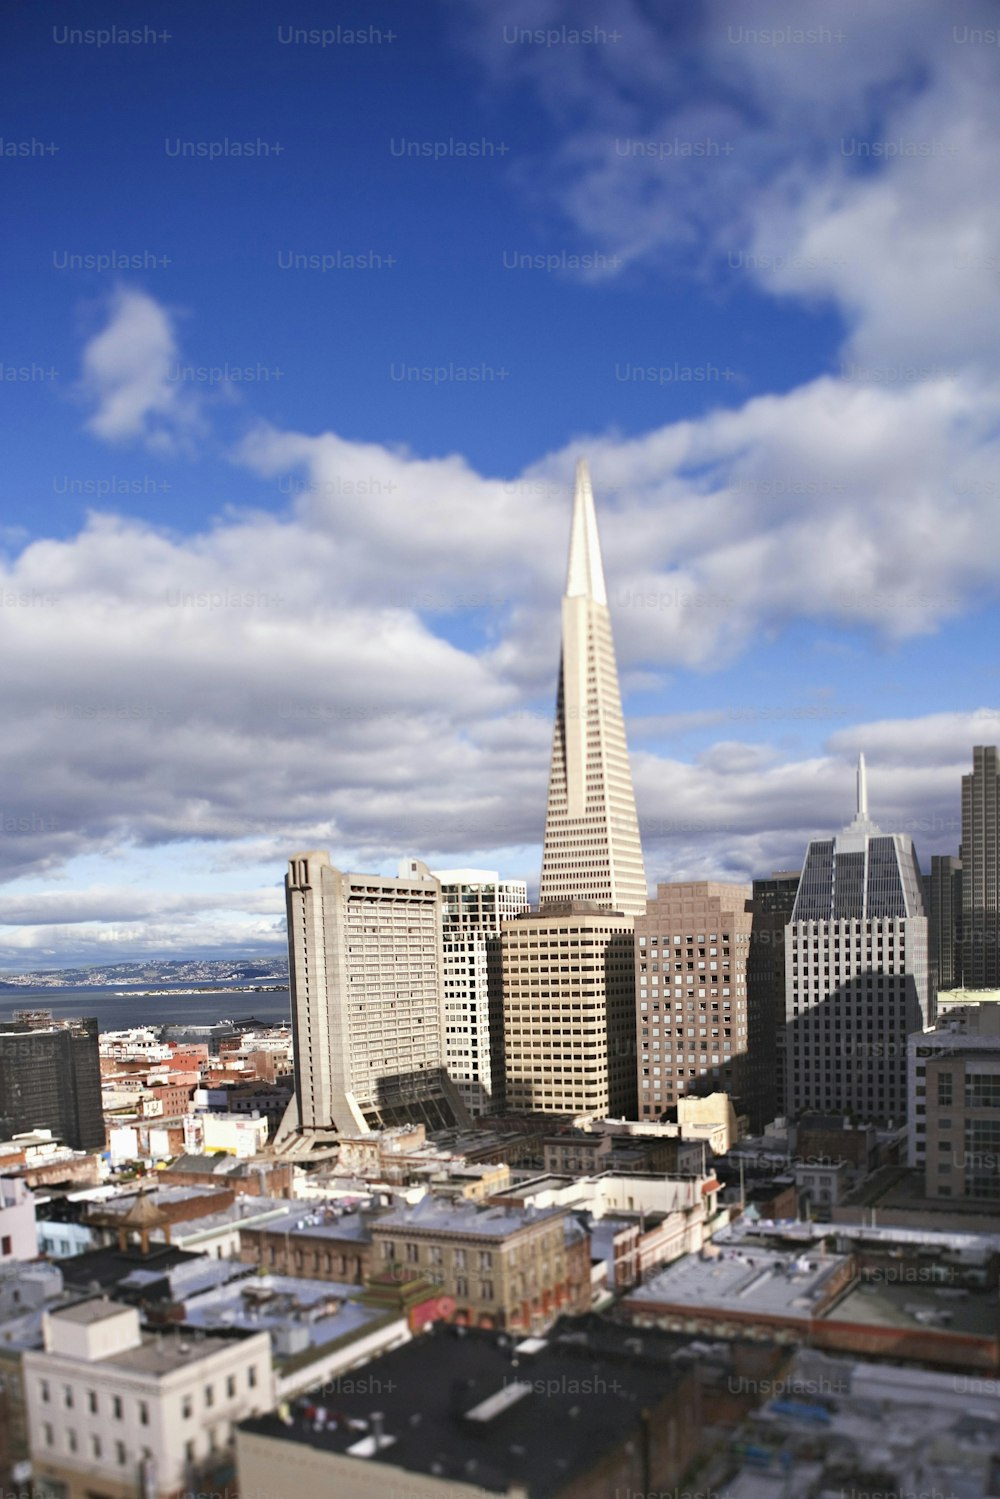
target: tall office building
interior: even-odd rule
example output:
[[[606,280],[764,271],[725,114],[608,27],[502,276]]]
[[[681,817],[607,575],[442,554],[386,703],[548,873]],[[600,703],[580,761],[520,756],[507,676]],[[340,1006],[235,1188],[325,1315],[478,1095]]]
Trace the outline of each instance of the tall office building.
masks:
[[[594,1113],[632,1118],[636,1117],[633,918],[591,902],[569,901],[526,912],[503,924],[501,938],[507,1111],[511,1112]]]
[[[422,864],[406,879],[341,873],[324,852],[305,852],[293,856],[285,879],[296,1094],[280,1126],[276,1143],[283,1148],[331,1142],[337,1133],[360,1134],[382,1126],[420,1120],[437,1129],[469,1118],[445,1071],[444,1058],[442,915],[440,884]]]
[[[98,1022],[95,1017],[56,1023],[0,1022],[0,1141],[36,1128],[48,1128],[74,1150],[104,1150],[105,1140],[101,1087]]]
[[[445,1065],[470,1116],[502,1112],[504,1099],[503,1006],[500,955],[500,924],[528,908],[526,882],[500,879],[497,871],[457,869],[433,872],[441,885],[443,914]]]
[[[973,772],[962,777],[962,984],[971,989],[1000,987],[1000,802],[1000,771],[997,746],[975,746],[973,753]]]
[[[706,1089],[730,1093],[738,1113],[744,1112],[747,1083],[748,1016],[746,970],[752,923],[750,885],[695,882],[659,885],[643,916],[635,920],[635,1006],[638,1047],[637,1080],[640,1118],[657,1118],[688,1094]]]
[[[912,840],[904,834],[884,834],[868,815],[864,756],[859,757],[857,814],[851,824],[834,838],[813,840],[809,846],[789,928],[786,978],[787,1110],[793,1116],[807,1110],[853,1115],[861,1119],[902,1121],[906,1114],[906,1036],[930,1023],[933,1005],[927,958],[928,924],[923,905],[921,879]]]
[[[752,1134],[759,1134],[785,1108],[785,1005],[786,939],[800,879],[800,871],[775,871],[770,877],[754,879],[752,889],[752,925],[749,956],[747,960],[748,1060],[747,1110]]]
[[[951,855],[933,855],[931,873],[923,878],[929,925],[929,968],[935,991],[949,991],[962,986],[962,908],[963,873],[961,859]]]
[[[540,906],[571,900],[590,901],[634,916],[645,911],[647,891],[592,491],[586,462],[577,466],[566,589],[562,602],[562,647],[550,773],[540,889]]]

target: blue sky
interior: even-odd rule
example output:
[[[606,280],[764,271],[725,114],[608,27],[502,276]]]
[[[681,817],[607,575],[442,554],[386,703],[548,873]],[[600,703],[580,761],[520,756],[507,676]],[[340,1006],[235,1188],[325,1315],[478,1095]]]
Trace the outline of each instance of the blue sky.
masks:
[[[849,817],[856,751],[867,751],[873,815],[914,835],[921,859],[956,848],[959,782],[975,743],[997,742],[999,236],[996,11],[985,0],[830,3],[569,4],[559,0],[286,7],[11,5],[5,16],[2,192],[16,232],[5,239],[0,645],[7,677],[0,856],[0,963],[9,970],[159,953],[226,955],[281,947],[283,864],[296,847],[326,847],[344,867],[391,869],[405,853],[537,880],[573,463],[584,452],[592,463],[649,879],[741,877],[798,864],[807,838]],[[78,37],[124,26],[140,40]]]

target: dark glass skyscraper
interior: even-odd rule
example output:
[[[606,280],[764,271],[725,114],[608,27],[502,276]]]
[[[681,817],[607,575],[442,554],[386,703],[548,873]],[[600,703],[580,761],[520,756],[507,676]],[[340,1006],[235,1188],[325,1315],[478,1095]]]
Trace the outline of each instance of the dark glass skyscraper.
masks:
[[[47,1127],[74,1150],[102,1150],[106,1142],[102,1108],[98,1021],[94,1017],[41,1027],[15,1022],[0,1022],[0,1139],[9,1140],[13,1135]]]
[[[1000,772],[997,746],[976,746],[973,751],[973,772],[962,777],[962,982],[966,988],[1000,988],[1000,850]]]

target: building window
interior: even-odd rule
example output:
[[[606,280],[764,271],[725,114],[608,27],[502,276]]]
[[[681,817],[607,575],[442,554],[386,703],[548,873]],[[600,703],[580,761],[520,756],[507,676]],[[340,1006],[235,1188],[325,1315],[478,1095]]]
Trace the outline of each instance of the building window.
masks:
[[[54,1434],[52,1425],[49,1423],[45,1423],[43,1429],[45,1445],[52,1447],[54,1443]]]
[[[149,1413],[148,1404],[144,1401],[140,1401],[138,1407],[140,1424],[145,1425],[149,1425]]]
[[[102,1455],[102,1445],[101,1438],[94,1434],[91,1438],[92,1455],[96,1459],[100,1459]]]
[[[233,1398],[236,1394],[236,1378],[234,1374],[227,1377],[226,1384],[226,1393],[228,1398]]]
[[[40,1397],[43,1403],[49,1403],[50,1399],[50,1388],[47,1380],[41,1380],[39,1386]]]
[[[77,1450],[77,1435],[75,1429],[67,1427],[66,1431],[68,1451],[75,1453]]]
[[[191,1418],[193,1411],[193,1404],[191,1396],[185,1396],[182,1400],[182,1405],[181,1410],[183,1419],[187,1419]]]
[[[185,1461],[189,1464],[193,1464],[195,1460],[195,1444],[193,1440],[187,1440],[185,1444],[184,1452],[185,1456]]]
[[[117,1463],[121,1466],[125,1466],[127,1455],[125,1445],[122,1441],[117,1441],[115,1445]]]
[[[406,1259],[408,1263],[419,1263],[419,1246],[415,1243],[407,1243],[405,1247]]]
[[[116,1420],[121,1420],[123,1415],[123,1405],[121,1397],[114,1395],[112,1404],[113,1406],[113,1415]]]
[[[12,1252],[12,1237],[8,1235],[4,1235],[0,1240],[0,1255],[9,1256]]]
[[[98,1400],[96,1392],[92,1391],[88,1391],[88,1409],[91,1414],[96,1414],[98,1411]]]
[[[214,1404],[214,1387],[211,1385],[205,1385],[204,1398],[206,1407],[212,1407]]]
[[[255,1365],[248,1368],[247,1377],[248,1387],[255,1388],[257,1384],[257,1369]]]
[[[939,1106],[950,1106],[953,1102],[953,1075],[949,1072],[940,1072],[938,1076],[938,1097],[937,1101]]]

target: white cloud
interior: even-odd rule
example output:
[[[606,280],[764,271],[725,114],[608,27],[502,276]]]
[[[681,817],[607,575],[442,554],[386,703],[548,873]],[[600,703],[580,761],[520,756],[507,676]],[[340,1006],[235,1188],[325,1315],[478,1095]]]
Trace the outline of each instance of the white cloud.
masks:
[[[84,401],[94,407],[86,426],[97,437],[110,442],[141,441],[155,451],[171,451],[203,430],[196,399],[179,378],[177,342],[169,314],[155,299],[136,289],[119,288],[111,300],[108,324],[91,338],[83,350],[80,393]]]

